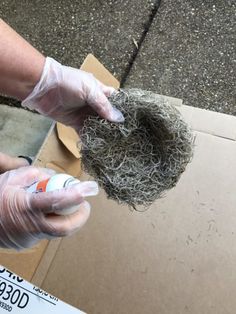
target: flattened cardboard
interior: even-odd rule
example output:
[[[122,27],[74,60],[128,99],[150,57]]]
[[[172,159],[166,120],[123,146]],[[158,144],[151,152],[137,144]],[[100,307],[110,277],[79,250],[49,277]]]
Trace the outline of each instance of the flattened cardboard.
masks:
[[[151,313],[171,314],[182,313],[198,314],[202,313],[213,314],[234,313],[236,308],[235,293],[235,268],[236,252],[235,233],[236,217],[235,213],[236,195],[235,191],[236,181],[236,165],[235,118],[194,108],[182,106],[178,100],[174,100],[181,112],[196,131],[195,152],[193,160],[175,188],[169,191],[166,197],[156,202],[144,213],[132,212],[125,206],[121,206],[107,199],[103,191],[96,198],[90,198],[92,209],[90,219],[81,231],[71,237],[49,243],[32,279],[34,283],[65,301],[90,313]],[[93,56],[88,68],[90,72],[98,71],[97,78],[105,77],[108,85],[107,72],[102,74],[104,68],[97,65]],[[83,174],[81,180],[90,178]]]
[[[11,250],[0,250],[0,261],[1,265],[3,265],[19,275],[20,277],[24,278],[29,281],[31,280],[36,268],[40,261],[44,253],[47,246],[48,246],[48,242],[49,241],[45,240],[39,243],[39,244],[32,248],[19,253],[15,251]]]
[[[81,231],[70,238],[63,239],[44,281],[40,280],[41,286],[72,304],[81,307],[90,313],[158,313],[165,314],[188,313],[195,314],[204,313],[211,314],[234,313],[236,308],[234,271],[236,256],[234,228],[236,223],[235,209],[236,199],[235,189],[236,183],[236,170],[235,157],[236,153],[235,132],[236,118],[196,108],[181,106],[178,100],[174,101],[180,111],[195,131],[195,156],[175,188],[168,192],[166,197],[158,201],[145,213],[132,212],[126,207],[107,199],[103,190],[97,198],[90,199],[92,207],[92,214],[89,221]],[[56,284],[58,273],[64,285]],[[89,178],[85,174],[80,180]]]
[[[188,313],[195,314],[204,313],[211,314],[234,313],[236,308],[235,289],[235,279],[236,244],[235,235],[236,215],[235,211],[236,197],[235,189],[236,183],[236,141],[195,130],[195,152],[193,160],[175,188],[169,191],[165,198],[157,201],[144,213],[132,212],[126,207],[107,199],[103,191],[95,198],[90,199],[92,210],[90,219],[81,231],[70,238],[63,239],[42,285],[43,289],[50,291],[74,306],[79,306],[89,313],[143,313],[147,314],[158,313],[165,314]],[[199,122],[204,119],[205,111],[198,115]],[[222,116],[222,127],[229,121]],[[62,284],[58,285],[57,280],[59,273]],[[207,122],[211,125],[211,116]],[[84,175],[81,180],[88,179]]]

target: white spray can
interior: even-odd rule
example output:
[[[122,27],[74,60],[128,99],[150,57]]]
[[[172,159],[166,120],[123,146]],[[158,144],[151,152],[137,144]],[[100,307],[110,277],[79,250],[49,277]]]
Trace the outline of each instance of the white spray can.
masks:
[[[65,188],[72,185],[79,183],[80,181],[72,176],[66,174],[60,173],[62,174],[57,174],[45,180],[39,181],[34,183],[25,189],[31,193],[35,193],[48,192]],[[78,210],[79,205],[68,208],[62,211],[60,211],[60,215],[67,215],[72,213]]]

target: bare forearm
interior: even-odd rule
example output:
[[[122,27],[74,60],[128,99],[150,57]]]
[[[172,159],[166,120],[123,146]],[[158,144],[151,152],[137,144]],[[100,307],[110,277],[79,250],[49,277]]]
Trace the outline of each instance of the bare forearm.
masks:
[[[45,57],[18,34],[0,18],[0,94],[7,95],[22,100],[26,98],[39,80],[42,72],[45,61]]]

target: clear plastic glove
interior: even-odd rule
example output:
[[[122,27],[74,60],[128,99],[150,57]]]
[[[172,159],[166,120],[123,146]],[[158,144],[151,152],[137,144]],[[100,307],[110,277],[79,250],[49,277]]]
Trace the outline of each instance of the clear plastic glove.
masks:
[[[50,239],[54,237],[68,236],[83,226],[89,217],[90,211],[90,206],[88,202],[83,199],[86,197],[98,194],[98,187],[96,183],[92,181],[82,182],[60,190],[50,192],[46,192],[34,194],[27,192],[25,188],[36,181],[47,179],[55,174],[52,170],[29,166],[6,172],[0,176],[0,247],[7,248],[13,248],[18,250],[31,247],[41,239],[45,238]],[[78,209],[75,213],[64,216],[56,214],[62,210],[78,204]]]
[[[64,124],[74,127],[78,132],[83,124],[84,119],[89,115],[96,113],[107,120],[115,122],[123,122],[124,118],[121,112],[114,108],[107,99],[115,90],[114,88],[106,86],[96,79],[92,74],[70,67],[62,65],[53,59],[48,57],[47,56],[46,60],[41,78],[31,93],[22,103],[23,106],[33,110],[36,110],[40,113]]]

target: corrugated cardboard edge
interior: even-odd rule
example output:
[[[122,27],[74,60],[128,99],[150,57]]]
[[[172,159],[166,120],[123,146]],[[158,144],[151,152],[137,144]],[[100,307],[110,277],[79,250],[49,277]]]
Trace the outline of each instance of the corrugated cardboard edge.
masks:
[[[192,129],[200,132],[209,134],[227,139],[236,141],[236,121],[235,116],[229,115],[198,108],[184,105],[178,108],[184,119],[191,127]]]
[[[53,131],[55,128],[56,123],[54,122],[52,122],[52,124],[47,134],[47,135],[44,140],[34,160],[33,165],[36,166],[37,166],[40,161],[40,156],[42,152],[44,149],[46,142],[47,144],[48,139],[51,135]]]
[[[182,101],[183,103],[182,99],[172,97],[158,94],[161,98],[162,96],[166,102],[173,106],[177,106],[178,107],[182,106]]]
[[[52,262],[55,257],[59,247],[62,239],[60,238],[59,238],[49,242],[41,259],[36,270],[31,279],[31,282],[37,286],[41,286],[46,276]]]

